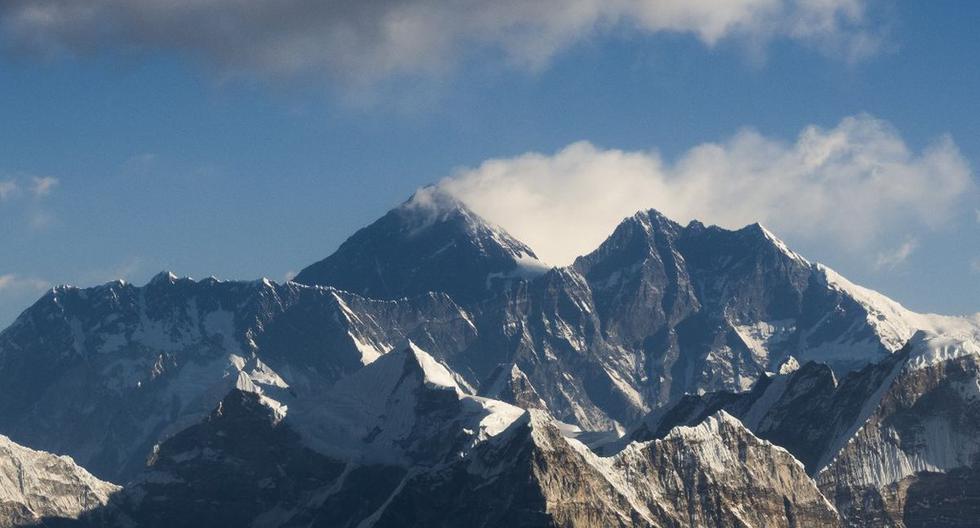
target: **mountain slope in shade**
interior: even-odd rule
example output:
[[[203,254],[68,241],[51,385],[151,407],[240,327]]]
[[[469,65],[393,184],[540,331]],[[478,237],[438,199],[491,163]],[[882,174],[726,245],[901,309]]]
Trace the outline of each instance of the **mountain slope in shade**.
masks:
[[[433,186],[418,191],[407,201],[372,224],[358,231],[340,246],[334,254],[302,270],[293,280],[305,284],[331,286],[367,297],[379,299],[394,299],[419,295],[432,291],[446,293],[462,304],[472,303],[490,295],[490,287],[495,280],[510,277],[531,277],[547,269],[527,246],[513,238],[500,228],[489,224],[456,199]]]
[[[664,440],[634,445],[621,455],[602,460],[577,441],[564,437],[561,425],[537,410],[525,413],[503,430],[460,457],[450,456],[437,465],[408,468],[341,461],[306,449],[286,421],[280,420],[252,394],[234,391],[206,421],[161,444],[144,476],[99,515],[111,525],[167,526],[179,523],[218,525],[345,527],[517,526],[620,527],[664,526],[773,527],[836,525],[839,516],[789,453],[751,435],[736,419],[722,413],[694,428],[678,428]],[[89,518],[87,525],[100,525],[97,518]]]
[[[73,519],[88,511],[98,509],[107,504],[111,496],[120,490],[119,486],[99,480],[74,462],[70,457],[56,455],[23,447],[0,435],[0,526],[23,526],[32,525],[44,519]]]

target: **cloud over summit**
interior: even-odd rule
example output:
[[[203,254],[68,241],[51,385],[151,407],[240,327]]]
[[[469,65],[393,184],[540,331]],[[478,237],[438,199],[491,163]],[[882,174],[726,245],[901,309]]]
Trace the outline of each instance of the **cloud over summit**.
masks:
[[[943,136],[921,151],[913,151],[890,124],[865,114],[846,118],[832,128],[805,127],[792,144],[773,139],[747,128],[725,140],[694,146],[675,160],[665,160],[655,151],[626,151],[600,148],[588,142],[574,143],[553,154],[529,153],[513,158],[489,160],[474,168],[461,170],[439,184],[469,204],[475,211],[507,229],[552,264],[564,264],[597,246],[623,218],[643,209],[655,208],[678,221],[697,219],[734,229],[759,220],[780,234],[824,242],[854,250],[889,250],[888,239],[943,226],[976,192],[970,168],[951,138]]]

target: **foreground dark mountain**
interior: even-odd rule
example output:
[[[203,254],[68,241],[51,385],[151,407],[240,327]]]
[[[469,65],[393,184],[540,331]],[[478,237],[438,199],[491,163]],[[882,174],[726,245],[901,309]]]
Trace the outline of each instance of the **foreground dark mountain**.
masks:
[[[146,472],[107,508],[95,510],[79,525],[199,526],[336,526],[419,527],[442,526],[721,526],[826,526],[838,523],[837,512],[789,453],[753,436],[736,420],[723,412],[695,428],[680,428],[663,440],[632,446],[617,457],[599,459],[580,443],[562,435],[562,426],[541,411],[519,411],[504,404],[489,415],[501,428],[491,428],[467,445],[429,452],[411,461],[383,462],[370,453],[370,446],[360,453],[329,456],[307,449],[293,428],[255,394],[233,390],[207,420],[178,434],[157,448]],[[432,424],[449,436],[466,435],[467,427],[451,428],[452,403],[469,401],[456,387],[440,385],[441,368],[424,364],[432,359],[416,348],[401,354],[405,359],[379,360],[404,368],[407,382],[381,398],[398,409],[417,427]],[[430,431],[416,431],[405,439],[425,438]],[[381,434],[398,425],[389,421]],[[415,405],[402,405],[407,396]]]
[[[337,252],[285,284],[180,279],[165,272],[143,287],[117,282],[90,289],[59,287],[47,294],[0,334],[0,432],[31,448],[66,454],[101,478],[126,485],[108,506],[93,509],[88,524],[312,526],[739,526],[914,525],[918,520],[955,519],[978,503],[963,487],[973,481],[980,418],[974,397],[980,321],[916,314],[799,256],[758,224],[734,231],[692,223],[684,227],[651,210],[626,219],[597,250],[562,268],[544,269],[528,248],[437,189],[426,189],[347,241]]]

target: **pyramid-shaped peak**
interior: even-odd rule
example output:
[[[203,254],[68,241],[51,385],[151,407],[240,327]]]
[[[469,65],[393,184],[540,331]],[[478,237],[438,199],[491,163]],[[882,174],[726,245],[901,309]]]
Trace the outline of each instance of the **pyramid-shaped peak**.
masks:
[[[609,237],[595,250],[588,254],[577,258],[572,267],[588,277],[594,273],[606,274],[616,268],[627,268],[646,259],[656,251],[656,246],[665,240],[673,240],[683,233],[684,228],[655,209],[641,210],[620,222]]]
[[[532,250],[500,228],[486,221],[453,196],[437,187],[424,187],[407,200],[370,225],[360,230],[343,243],[333,255],[304,269],[294,278],[295,282],[312,285],[331,286],[372,298],[391,299],[421,295],[430,292],[444,292],[463,304],[485,298],[494,280],[520,277],[524,269],[538,261]]]
[[[646,209],[638,212],[623,221],[623,224],[635,223],[650,231],[662,231],[677,232],[683,229],[682,226],[658,210],[654,209]]]

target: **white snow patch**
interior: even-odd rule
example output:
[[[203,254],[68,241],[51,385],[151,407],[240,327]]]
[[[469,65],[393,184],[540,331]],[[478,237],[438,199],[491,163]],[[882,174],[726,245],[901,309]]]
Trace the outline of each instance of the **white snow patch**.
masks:
[[[758,364],[768,366],[773,351],[771,346],[783,343],[789,339],[796,330],[796,321],[791,319],[772,321],[760,321],[745,325],[732,324],[733,328],[752,353]]]
[[[868,313],[867,322],[880,337],[883,345],[889,350],[894,352],[902,348],[917,331],[921,330],[933,335],[954,334],[972,334],[976,337],[980,332],[980,313],[970,316],[947,316],[935,314],[921,314],[910,311],[899,303],[879,293],[852,283],[831,269],[818,263],[815,268],[823,275],[828,286],[849,296],[859,303]]]
[[[448,369],[427,353],[423,351],[409,340],[408,347],[412,354],[413,353],[423,371],[425,384],[431,387],[440,387],[450,389],[459,390],[453,376]]]

